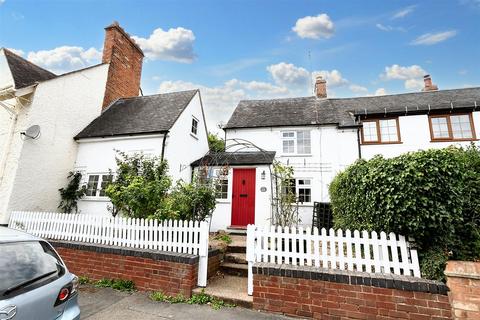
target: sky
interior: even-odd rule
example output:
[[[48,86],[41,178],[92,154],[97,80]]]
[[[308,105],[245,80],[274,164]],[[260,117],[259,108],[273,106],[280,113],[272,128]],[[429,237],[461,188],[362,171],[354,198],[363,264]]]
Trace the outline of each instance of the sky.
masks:
[[[409,1],[405,0],[359,1],[247,1],[160,1],[126,0],[96,1],[60,0],[52,1],[0,0],[0,47],[10,48],[27,59],[58,74],[100,63],[104,36],[104,27],[116,20],[137,42],[145,52],[141,86],[145,95],[200,88],[210,131],[218,131],[218,126],[225,123],[240,100],[308,96],[313,94],[313,83],[316,76],[320,75],[326,79],[329,98],[390,94],[419,91],[422,87],[424,74],[431,74],[433,81],[441,89],[480,86],[480,26],[480,0],[459,0]]]

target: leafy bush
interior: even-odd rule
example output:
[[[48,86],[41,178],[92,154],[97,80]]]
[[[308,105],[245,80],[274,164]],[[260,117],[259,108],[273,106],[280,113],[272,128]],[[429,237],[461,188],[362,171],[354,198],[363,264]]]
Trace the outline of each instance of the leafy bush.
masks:
[[[77,204],[78,200],[82,198],[86,193],[86,186],[81,184],[82,174],[79,172],[69,172],[68,178],[69,180],[68,184],[66,188],[61,188],[58,190],[60,194],[61,198],[58,208],[62,210],[62,212],[67,213],[71,213],[73,210],[76,214],[78,212],[78,208]]]
[[[221,152],[225,151],[225,141],[216,134],[214,133],[209,132],[208,135],[208,140],[209,148],[211,152]]]
[[[471,260],[480,258],[480,150],[473,145],[466,149],[454,147],[408,153],[388,160],[378,155],[369,161],[359,160],[336,176],[330,186],[330,195],[335,223],[337,228],[361,229],[391,232],[413,237],[418,247],[423,276],[433,279],[443,279],[443,269],[447,256],[452,259]]]
[[[136,218],[145,218],[153,214],[158,214],[165,207],[165,200],[168,191],[171,186],[171,178],[167,175],[168,167],[167,162],[162,160],[158,157],[146,157],[142,154],[127,155],[121,152],[117,152],[116,163],[117,161],[117,169],[114,181],[108,184],[105,192],[112,202],[113,206],[110,210],[114,216],[119,212],[129,217]]]

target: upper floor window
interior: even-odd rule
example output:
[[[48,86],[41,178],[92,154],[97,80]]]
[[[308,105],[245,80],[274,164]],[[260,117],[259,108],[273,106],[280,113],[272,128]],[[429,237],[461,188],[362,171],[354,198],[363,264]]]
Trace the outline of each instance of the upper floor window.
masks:
[[[366,144],[389,143],[397,143],[401,141],[400,134],[398,118],[389,119],[381,119],[367,120],[363,121],[362,136],[362,143]]]
[[[475,134],[472,115],[471,113],[467,114],[458,114],[436,115],[429,116],[430,129],[432,141],[452,141],[459,140],[457,141],[471,140],[476,139]]]
[[[191,133],[196,136],[198,131],[198,125],[199,121],[194,117],[192,117],[191,129]]]
[[[311,140],[310,131],[282,131],[282,150],[284,154],[311,154]]]
[[[106,186],[107,188],[108,183],[112,182],[112,175],[108,174],[90,174],[92,175],[88,175],[88,181],[87,185],[86,196],[95,197],[104,197],[106,196],[105,192]]]

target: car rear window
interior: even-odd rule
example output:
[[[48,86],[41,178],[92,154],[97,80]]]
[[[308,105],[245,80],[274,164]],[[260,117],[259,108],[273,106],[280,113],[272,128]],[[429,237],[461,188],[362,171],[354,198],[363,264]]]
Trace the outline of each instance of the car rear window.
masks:
[[[0,294],[6,290],[21,283],[35,278],[50,272],[56,271],[53,276],[58,276],[63,272],[64,268],[62,263],[58,256],[46,242],[40,241],[28,241],[26,242],[17,242],[0,244]]]

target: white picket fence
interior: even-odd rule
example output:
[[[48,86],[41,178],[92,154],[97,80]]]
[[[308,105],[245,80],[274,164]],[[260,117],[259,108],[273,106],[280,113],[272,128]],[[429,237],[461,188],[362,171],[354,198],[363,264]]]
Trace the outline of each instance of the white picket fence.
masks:
[[[75,241],[125,247],[146,249],[199,255],[198,286],[206,287],[207,277],[209,227],[207,222],[169,220],[163,222],[151,219],[137,219],[117,217],[106,217],[82,214],[71,214],[44,212],[27,212],[15,211],[10,215],[9,227],[22,230],[39,237],[56,240]]]
[[[329,229],[328,233],[324,227],[319,234],[318,228],[285,228],[269,226],[263,228],[252,225],[248,225],[247,230],[248,291],[249,296],[253,293],[253,278],[252,267],[255,262],[265,262],[279,264],[285,264],[305,266],[312,266],[323,268],[376,273],[390,273],[420,277],[420,272],[417,252],[403,236],[398,236],[393,233],[387,234],[381,231],[379,236],[374,230],[370,233],[366,231],[360,232],[356,230],[352,233],[349,229],[345,231]]]

